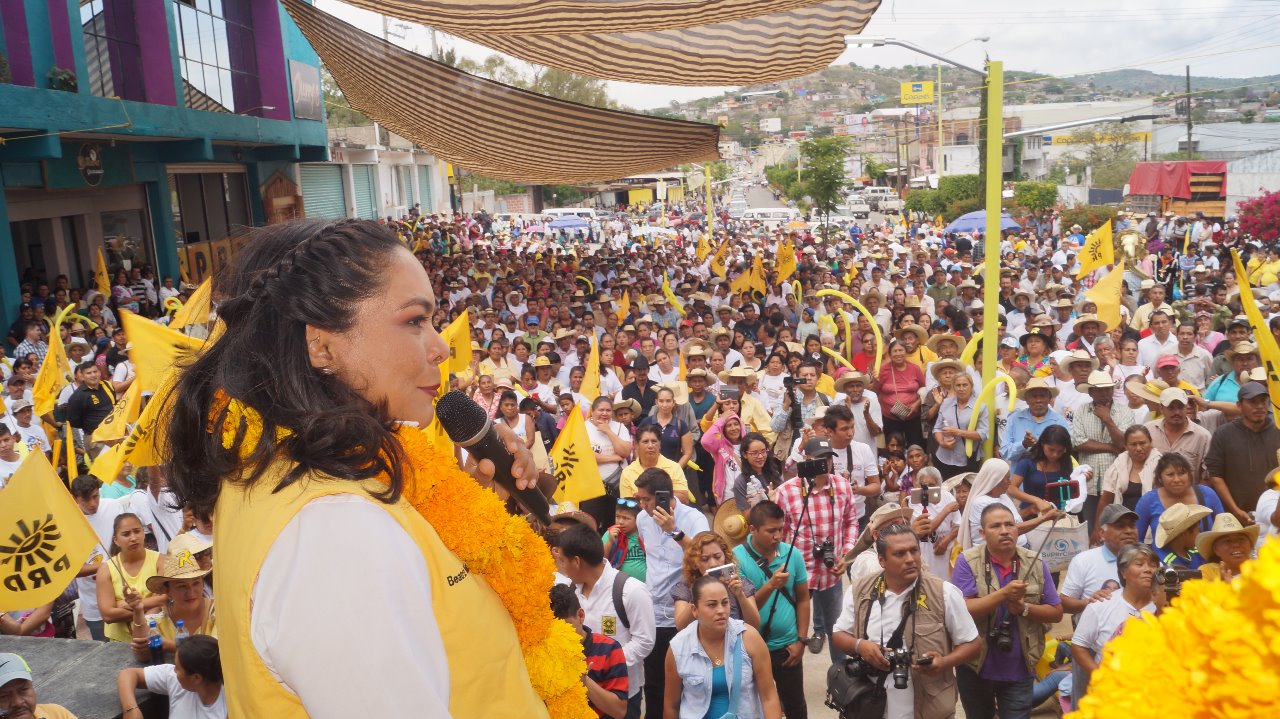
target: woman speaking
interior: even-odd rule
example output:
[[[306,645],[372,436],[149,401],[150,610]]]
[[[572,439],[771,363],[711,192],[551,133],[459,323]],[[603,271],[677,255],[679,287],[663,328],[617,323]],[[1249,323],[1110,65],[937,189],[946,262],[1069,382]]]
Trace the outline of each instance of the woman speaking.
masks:
[[[175,391],[167,395],[167,449],[175,492],[198,513],[214,512],[215,591],[229,715],[242,717],[451,716],[521,717],[584,716],[586,697],[574,689],[585,667],[571,627],[551,618],[546,598],[555,564],[523,519],[507,516],[496,496],[458,469],[450,449],[437,448],[420,429],[432,421],[448,347],[429,322],[437,307],[428,273],[392,233],[370,221],[280,223],[255,231],[213,288],[225,332],[182,371]],[[520,487],[531,487],[537,476],[530,454],[506,427],[497,430],[516,460],[512,472]],[[482,483],[492,480],[492,464],[467,468]],[[352,647],[359,645],[372,660],[353,660]],[[494,538],[512,536],[518,555]],[[561,649],[576,645],[576,657]]]

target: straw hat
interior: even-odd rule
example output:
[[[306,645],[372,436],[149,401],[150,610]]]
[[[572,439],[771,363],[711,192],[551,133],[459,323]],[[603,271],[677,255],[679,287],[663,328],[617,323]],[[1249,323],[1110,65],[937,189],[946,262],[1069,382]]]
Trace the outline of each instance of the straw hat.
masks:
[[[953,494],[958,486],[962,483],[968,481],[971,485],[977,474],[976,472],[965,472],[954,476],[947,480],[942,485],[942,489]]]
[[[928,338],[928,341],[924,344],[927,348],[937,354],[940,354],[938,347],[942,342],[951,342],[955,344],[958,351],[962,350],[967,343],[964,337],[958,335],[946,333],[940,333]]]
[[[1019,398],[1025,400],[1027,393],[1033,390],[1041,389],[1048,390],[1052,397],[1057,397],[1060,391],[1056,385],[1051,385],[1046,382],[1044,378],[1037,377],[1029,380],[1018,394]]]
[[[912,510],[903,507],[894,501],[883,504],[872,513],[860,535],[858,542],[870,541],[870,534],[887,523],[895,519],[910,523],[913,515]]]
[[[834,390],[839,393],[845,393],[850,384],[861,383],[865,386],[869,382],[869,377],[855,369],[842,374],[834,383]]]
[[[723,371],[719,373],[718,378],[721,382],[728,382],[734,379],[744,379],[750,381],[756,377],[756,372],[744,366],[739,365],[730,370]]]
[[[1257,542],[1260,527],[1255,524],[1246,527],[1242,526],[1237,518],[1230,513],[1220,513],[1215,516],[1211,530],[1200,534],[1197,539],[1196,548],[1205,562],[1221,561],[1216,555],[1213,549],[1213,544],[1220,538],[1236,534],[1240,534],[1249,538],[1251,549]]]
[[[1097,359],[1088,353],[1086,350],[1080,349],[1069,352],[1068,355],[1059,361],[1059,365],[1065,369],[1069,368],[1072,365],[1080,363],[1086,363],[1090,365],[1091,371],[1097,369],[1098,365]]]
[[[1116,387],[1116,382],[1108,372],[1100,370],[1092,370],[1085,382],[1076,384],[1077,390],[1087,393],[1091,389],[1112,389]]]
[[[1074,329],[1077,335],[1082,326],[1091,323],[1099,325],[1099,332],[1101,333],[1109,331],[1109,326],[1097,316],[1093,314],[1083,314],[1076,318],[1074,325]]]
[[[598,531],[596,520],[590,515],[578,509],[577,505],[570,501],[565,501],[553,507],[551,524],[571,524],[575,523],[584,525],[593,531]]]
[[[712,530],[723,539],[731,548],[742,544],[748,536],[748,527],[745,515],[738,509],[735,501],[727,500],[719,507],[713,519]]]
[[[1138,380],[1130,380],[1125,383],[1125,389],[1144,400],[1156,403],[1160,403],[1160,396],[1165,390],[1169,389],[1169,385],[1162,380],[1154,379],[1146,382]]]
[[[958,360],[954,359],[946,359],[934,362],[930,365],[929,370],[930,374],[935,380],[939,380],[939,375],[942,370],[948,368],[954,369],[958,373],[964,372],[966,365]]]
[[[909,333],[915,335],[917,339],[917,344],[924,344],[928,341],[929,337],[925,329],[917,324],[909,324],[900,328],[897,332],[900,339],[903,334]]]
[[[166,584],[171,580],[184,580],[201,578],[210,573],[211,569],[201,569],[195,555],[212,548],[212,544],[189,533],[184,533],[176,536],[170,541],[162,561],[160,573],[147,579],[146,586],[152,594],[166,593]]]
[[[674,400],[677,405],[681,405],[688,404],[689,399],[688,388],[685,382],[679,380],[657,384],[654,389],[655,393],[659,389],[665,388],[671,390],[674,396]]]
[[[1229,362],[1237,355],[1243,354],[1244,355],[1259,355],[1258,346],[1250,342],[1239,342],[1232,347],[1224,351],[1224,356]]]
[[[1212,514],[1212,509],[1199,505],[1188,505],[1179,502],[1165,510],[1161,515],[1155,535],[1155,546],[1164,547],[1173,539],[1204,518]]]
[[[566,328],[561,329],[556,331],[553,338],[558,341],[564,339],[576,337],[575,332]]]
[[[616,415],[619,409],[628,409],[632,411],[634,417],[639,417],[641,410],[641,406],[637,400],[628,398],[613,403],[613,411]]]

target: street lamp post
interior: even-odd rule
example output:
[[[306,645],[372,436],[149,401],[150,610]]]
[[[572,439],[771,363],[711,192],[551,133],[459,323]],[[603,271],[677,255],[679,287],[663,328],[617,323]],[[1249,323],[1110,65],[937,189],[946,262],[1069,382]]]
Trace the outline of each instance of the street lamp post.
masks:
[[[1003,63],[998,61],[987,60],[985,70],[956,61],[910,42],[896,39],[849,35],[845,39],[847,47],[868,45],[875,47],[890,45],[906,48],[961,69],[968,70],[984,77],[987,87],[986,166],[984,201],[986,212],[986,226],[984,236],[983,328],[986,333],[982,346],[982,375],[984,387],[995,378],[997,369],[999,288],[1002,184],[1003,111]],[[990,433],[985,444],[988,457],[994,445],[994,433]],[[995,402],[993,396],[988,405],[989,416],[994,420]]]

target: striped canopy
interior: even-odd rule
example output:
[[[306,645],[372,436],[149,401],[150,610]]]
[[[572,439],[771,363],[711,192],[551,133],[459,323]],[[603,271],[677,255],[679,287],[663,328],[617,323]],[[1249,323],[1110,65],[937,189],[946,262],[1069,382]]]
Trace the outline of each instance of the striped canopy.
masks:
[[[802,76],[825,68],[844,51],[844,35],[860,33],[882,0],[346,0],[358,7],[439,28],[468,40],[533,63],[610,80],[688,86],[757,84]]]
[[[283,0],[284,5],[331,73],[351,106],[403,137],[468,170],[491,177],[538,184],[577,183],[607,180],[718,157],[719,128],[713,125],[660,118],[587,106],[546,97],[473,76],[403,49],[341,21],[300,0]]]

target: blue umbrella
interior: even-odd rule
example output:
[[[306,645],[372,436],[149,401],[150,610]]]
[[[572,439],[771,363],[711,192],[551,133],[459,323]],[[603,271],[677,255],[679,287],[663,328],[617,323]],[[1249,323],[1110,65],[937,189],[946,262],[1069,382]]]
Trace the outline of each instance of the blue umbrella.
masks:
[[[565,215],[551,222],[549,226],[556,229],[573,229],[586,228],[589,223],[584,219],[576,215]]]
[[[972,232],[986,232],[986,213],[984,209],[965,214],[955,219],[943,231],[947,233]],[[1021,230],[1021,226],[1014,222],[1008,214],[1001,214],[1001,230]]]

